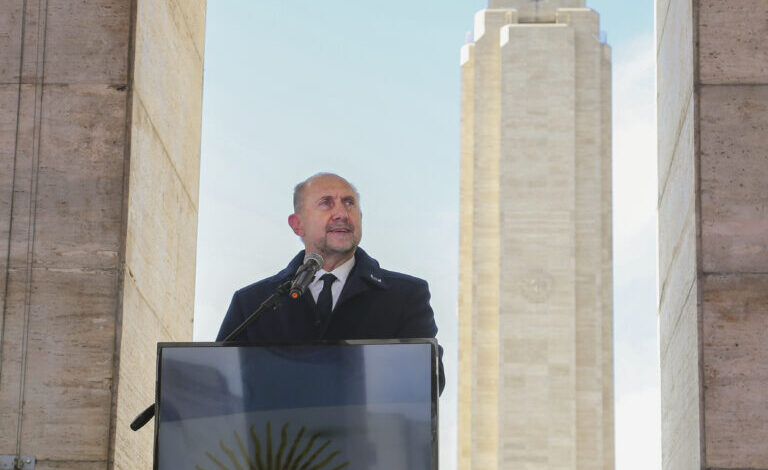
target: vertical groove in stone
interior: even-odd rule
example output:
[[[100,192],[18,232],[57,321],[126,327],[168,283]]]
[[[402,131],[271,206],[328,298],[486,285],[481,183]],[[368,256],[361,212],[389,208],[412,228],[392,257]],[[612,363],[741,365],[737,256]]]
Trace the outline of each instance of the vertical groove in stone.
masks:
[[[705,364],[706,357],[704,347],[704,304],[703,300],[704,290],[703,276],[704,266],[704,250],[701,242],[702,238],[701,149],[701,100],[700,69],[701,61],[699,55],[699,9],[702,0],[685,0],[691,3],[691,16],[688,20],[691,24],[691,39],[692,81],[691,88],[693,111],[692,115],[693,125],[693,171],[694,175],[693,184],[694,202],[696,262],[696,296],[699,300],[696,305],[697,373],[699,410],[698,415],[699,437],[701,445],[699,447],[699,460],[702,466],[708,466],[706,441],[707,437],[706,421]]]
[[[11,364],[5,365],[11,355],[16,356],[9,346],[9,340],[6,336],[6,326],[10,317],[8,305],[9,288],[11,272],[11,257],[14,226],[14,213],[18,208],[16,203],[17,171],[19,156],[19,138],[22,122],[22,74],[24,59],[24,38],[26,27],[26,0],[23,0],[19,11],[15,12],[20,18],[18,57],[0,56],[0,62],[11,64],[15,58],[18,62],[18,77],[7,77],[8,84],[12,82],[12,78],[16,78],[15,97],[3,91],[2,103],[16,102],[15,111],[8,114],[8,107],[0,107],[0,123],[13,122],[13,137],[3,125],[0,137],[0,164],[7,163],[4,147],[12,142],[12,166],[1,169],[8,181],[8,195],[2,194],[3,216],[7,218],[7,233],[4,241],[6,245],[3,251],[4,256],[2,268],[2,310],[0,314],[0,409],[5,409],[7,414],[0,416],[0,428],[8,430],[5,440],[0,438],[0,453],[9,453],[18,451],[18,440],[20,421],[19,394],[8,390],[15,388],[13,379],[8,380],[8,368]],[[13,6],[7,2],[0,11],[7,18],[12,18]],[[10,410],[13,407],[16,411],[11,414]],[[12,433],[15,440],[9,439]],[[9,48],[10,53],[16,52]],[[11,421],[16,421],[12,427]],[[15,433],[9,432],[13,428]]]
[[[30,199],[28,216],[26,274],[22,347],[21,374],[19,385],[19,418],[17,432],[17,455],[23,455],[23,445],[24,406],[26,402],[25,391],[28,363],[29,331],[33,284],[33,266],[35,262],[35,242],[37,215],[38,189],[40,162],[40,148],[42,128],[43,98],[45,78],[46,42],[46,24],[48,16],[48,0],[41,0],[42,5],[38,3],[37,37],[35,63],[35,100],[33,120],[33,140],[31,173],[29,194]]]
[[[126,251],[128,220],[128,205],[130,189],[131,140],[132,130],[133,102],[134,62],[136,46],[136,24],[137,0],[130,0],[129,20],[126,61],[126,89],[123,139],[124,143],[122,177],[122,183],[118,269],[115,292],[119,293],[114,303],[115,332],[113,345],[112,386],[108,432],[107,469],[111,470],[115,468],[117,413],[118,400],[120,395],[120,352],[122,341],[123,317],[123,296],[126,273]]]
[[[22,76],[24,57],[24,42],[22,39],[19,43],[18,68],[18,82],[15,100],[14,125],[12,164],[7,170],[7,175],[0,174],[7,177],[8,191],[7,213],[4,206],[2,216],[7,217],[7,232],[4,241],[6,245],[2,251],[4,255],[3,263],[0,267],[2,278],[2,294],[0,312],[0,383],[2,380],[4,334],[5,330],[6,304],[8,293],[8,280],[10,264],[11,242],[11,235],[13,231],[13,217],[16,182],[16,172],[18,157],[18,145],[21,122],[21,117]],[[20,38],[24,37],[26,26],[26,0],[21,2],[21,12],[16,12],[20,20]],[[0,11],[0,14],[12,19],[12,10]],[[11,57],[0,56],[0,62],[12,63]],[[0,118],[0,122],[6,122],[10,113]],[[5,138],[1,140],[5,144],[9,139]],[[1,200],[5,203],[5,194]],[[6,157],[0,153],[0,158]],[[5,8],[11,8],[8,4]],[[4,108],[6,114],[8,108]],[[6,102],[11,100],[2,100]]]

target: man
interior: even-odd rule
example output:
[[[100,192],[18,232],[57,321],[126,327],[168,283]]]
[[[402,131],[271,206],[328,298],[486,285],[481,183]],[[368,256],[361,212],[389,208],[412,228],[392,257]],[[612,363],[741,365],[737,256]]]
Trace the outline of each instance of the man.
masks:
[[[361,221],[362,217],[357,190],[345,179],[335,174],[319,173],[298,184],[294,191],[294,213],[287,218],[291,228],[303,241],[306,249],[295,256],[286,268],[275,275],[236,291],[216,339],[220,342],[248,317],[282,283],[293,278],[307,252],[321,255],[324,263],[305,294],[296,300],[285,297],[278,312],[267,312],[245,330],[236,340],[243,341],[282,341],[414,338],[435,337],[437,329],[429,302],[430,296],[426,281],[411,276],[381,269],[378,262],[358,247],[362,234]],[[442,363],[440,359],[439,380],[441,393],[445,382]]]

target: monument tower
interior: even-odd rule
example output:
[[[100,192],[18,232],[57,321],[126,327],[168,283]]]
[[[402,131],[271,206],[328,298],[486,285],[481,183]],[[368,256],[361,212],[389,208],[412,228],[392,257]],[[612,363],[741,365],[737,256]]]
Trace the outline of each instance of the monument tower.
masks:
[[[612,469],[614,465],[613,408],[610,48],[600,39],[598,13],[585,7],[584,0],[490,0],[488,9],[476,13],[473,42],[462,47],[462,123],[459,336],[459,469]]]

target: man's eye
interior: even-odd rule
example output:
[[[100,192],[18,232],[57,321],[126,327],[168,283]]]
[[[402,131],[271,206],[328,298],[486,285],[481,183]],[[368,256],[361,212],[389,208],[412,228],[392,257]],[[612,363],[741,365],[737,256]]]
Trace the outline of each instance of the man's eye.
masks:
[[[345,200],[344,203],[345,205],[350,206],[354,206],[355,204],[353,200]]]

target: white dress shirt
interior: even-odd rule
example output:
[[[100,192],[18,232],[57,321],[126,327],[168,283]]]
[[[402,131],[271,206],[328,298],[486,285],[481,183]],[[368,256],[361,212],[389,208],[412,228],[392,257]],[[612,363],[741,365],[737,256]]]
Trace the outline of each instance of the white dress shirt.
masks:
[[[355,263],[355,257],[353,256],[348,260],[329,273],[332,274],[337,278],[331,286],[332,304],[332,310],[334,309],[344,285]],[[323,288],[324,283],[320,278],[328,272],[321,268],[316,274],[314,279],[311,284],[310,282],[309,289],[316,304],[319,295]]]

